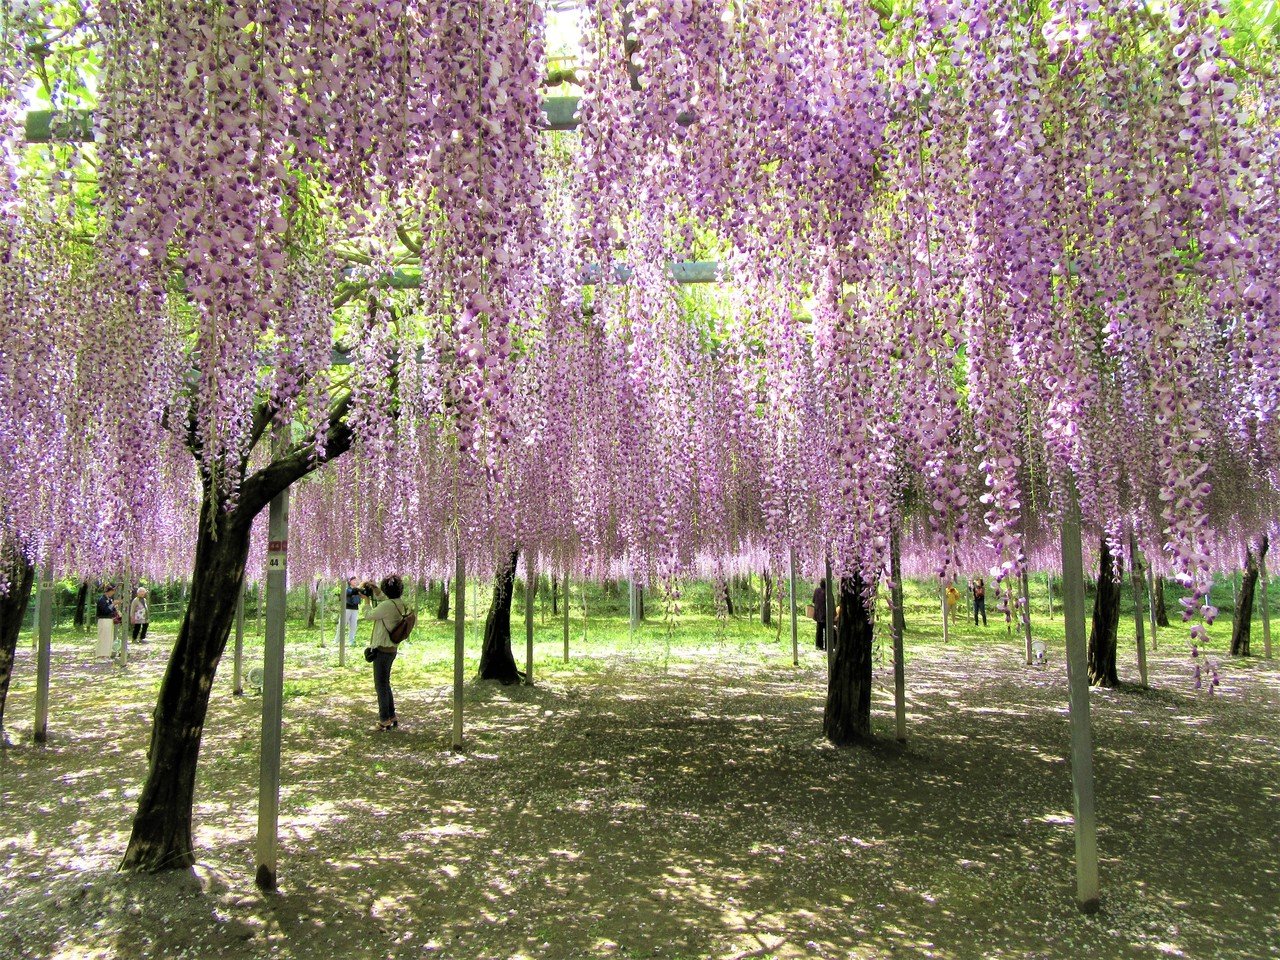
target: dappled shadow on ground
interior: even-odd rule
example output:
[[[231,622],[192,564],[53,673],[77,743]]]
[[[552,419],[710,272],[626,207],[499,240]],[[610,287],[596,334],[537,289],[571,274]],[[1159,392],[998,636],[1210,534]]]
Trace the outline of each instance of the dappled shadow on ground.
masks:
[[[732,648],[676,649],[655,662],[542,664],[536,688],[468,684],[467,752],[447,752],[450,700],[442,661],[406,662],[397,679],[402,731],[372,735],[368,677],[358,667],[341,674],[310,653],[289,668],[281,823],[281,893],[267,897],[252,890],[259,702],[217,693],[208,725],[196,814],[202,865],[194,873],[159,879],[115,875],[145,763],[148,716],[164,660],[156,655],[121,671],[87,665],[71,650],[59,658],[53,744],[38,750],[13,721],[16,745],[0,754],[0,855],[6,892],[0,915],[0,956],[536,957],[887,957],[1264,956],[1280,940],[1277,804],[1280,739],[1278,674],[1260,662],[1233,664],[1224,693],[1210,699],[1188,689],[1183,660],[1152,657],[1158,691],[1096,691],[1093,697],[1104,908],[1095,918],[1075,912],[1065,686],[1059,658],[1043,671],[1023,666],[1014,647],[916,648],[909,664],[910,742],[891,742],[890,674],[878,664],[874,747],[837,751],[820,740],[823,662],[812,652],[793,670],[771,645]],[[28,716],[29,682],[14,692],[12,717]]]

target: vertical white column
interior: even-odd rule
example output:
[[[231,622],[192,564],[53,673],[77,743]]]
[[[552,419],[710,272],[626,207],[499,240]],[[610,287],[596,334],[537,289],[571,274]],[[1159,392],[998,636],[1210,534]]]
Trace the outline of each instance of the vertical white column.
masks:
[[[534,600],[537,581],[535,571],[534,554],[531,549],[526,551],[525,627],[526,631],[526,672],[525,683],[531,686],[534,682]]]
[[[562,600],[563,612],[563,661],[568,664],[570,656],[569,650],[570,614],[569,608],[570,596],[569,576],[566,569],[563,580]]]
[[[261,889],[270,891],[278,888],[278,826],[281,756],[284,664],[287,600],[287,556],[289,491],[287,487],[270,501],[268,524],[268,547],[266,581],[266,629],[264,640],[261,741],[255,883]],[[287,428],[277,428],[274,445],[277,455],[283,454],[289,443]]]
[[[1149,620],[1151,631],[1152,651],[1157,650],[1158,629],[1157,616],[1157,604],[1155,586],[1155,578],[1152,566],[1148,561],[1147,566],[1148,594]]]
[[[1148,670],[1144,630],[1144,616],[1142,599],[1143,589],[1143,580],[1136,539],[1130,535],[1130,576],[1134,599],[1135,637],[1141,688],[1146,689],[1148,685]]]
[[[835,596],[833,582],[831,557],[827,555],[825,562],[825,576],[826,580],[825,595],[826,620],[825,629],[825,640],[828,678],[831,674],[835,633]]]
[[[463,662],[465,650],[465,593],[465,566],[459,538],[459,542],[456,547],[455,564],[455,608],[453,700],[453,721],[451,743],[451,747],[455,752],[463,750]]]
[[[1032,663],[1032,634],[1030,613],[1031,609],[1029,589],[1029,575],[1025,563],[1021,575],[1021,593],[1022,607],[1021,616],[1024,635],[1025,661],[1028,666]]]
[[[1077,885],[1077,903],[1082,912],[1095,913],[1099,906],[1099,881],[1090,717],[1089,686],[1086,663],[1085,600],[1079,502],[1074,480],[1070,478],[1061,531],[1063,579],[1062,600],[1065,619],[1075,834]]]
[[[1264,646],[1264,657],[1268,660],[1272,658],[1268,580],[1265,555],[1260,555],[1259,564],[1261,591],[1261,609]]]
[[[338,641],[338,663],[340,668],[345,667],[346,663],[346,652],[348,641],[348,631],[349,619],[346,602],[346,590],[348,585],[345,580],[340,586]]]
[[[792,547],[789,552],[789,597],[791,636],[793,659],[793,666],[798,666],[799,662],[798,653],[797,588],[796,575],[796,562],[795,551]]]
[[[944,644],[949,643],[949,632],[950,628],[949,615],[949,611],[946,594],[946,579],[939,577],[940,593],[940,599],[943,622],[943,638]]]
[[[244,614],[245,582],[242,577],[237,599],[235,619],[235,635],[233,659],[233,696],[243,696],[243,660],[244,638]]]
[[[36,743],[47,743],[50,694],[52,614],[52,570],[46,565],[37,570],[37,638],[36,653],[37,667],[35,701],[35,720],[33,736]]]
[[[893,642],[895,721],[896,740],[906,742],[905,679],[905,665],[904,644],[905,622],[903,589],[900,560],[900,536],[896,523],[891,532],[891,567],[890,574],[892,581],[890,596],[892,606],[891,619]]]

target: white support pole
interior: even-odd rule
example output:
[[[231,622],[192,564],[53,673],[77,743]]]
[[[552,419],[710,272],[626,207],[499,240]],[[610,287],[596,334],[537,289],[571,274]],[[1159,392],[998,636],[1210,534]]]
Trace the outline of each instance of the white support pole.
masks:
[[[117,609],[120,614],[120,622],[117,626],[120,640],[119,645],[118,663],[125,666],[128,662],[132,625],[132,605],[134,593],[131,573],[126,569],[122,576],[122,588],[117,595],[126,594],[123,600],[123,610]]]
[[[1149,620],[1151,631],[1152,651],[1157,650],[1158,631],[1157,616],[1157,605],[1155,587],[1156,583],[1153,568],[1148,561],[1147,567]]]
[[[269,508],[266,586],[267,602],[263,665],[262,718],[256,854],[257,864],[255,883],[261,890],[272,891],[278,887],[278,821],[280,788],[284,666],[287,601],[287,545],[289,526],[289,491],[287,487],[271,500]],[[278,455],[288,447],[288,433],[285,428],[277,428],[274,447]]]
[[[243,696],[243,661],[244,639],[244,613],[245,583],[242,579],[237,599],[235,619],[235,635],[233,659],[233,696]]]
[[[940,595],[940,601],[942,614],[943,628],[942,633],[944,644],[949,643],[949,633],[950,629],[949,614],[949,609],[946,594],[946,580],[940,577],[939,579]]]
[[[47,743],[50,694],[52,615],[52,602],[53,598],[51,570],[48,566],[42,566],[38,571],[37,617],[36,676],[34,740],[38,743]]]
[[[1259,567],[1261,590],[1261,611],[1264,646],[1264,657],[1268,660],[1272,658],[1268,580],[1265,554],[1261,554],[1259,560]]]
[[[892,581],[890,596],[892,607],[891,618],[893,645],[895,720],[895,734],[898,742],[906,742],[905,675],[904,636],[905,630],[904,602],[900,558],[900,539],[898,527],[895,523],[891,531],[891,567],[890,574]]]
[[[791,636],[793,660],[793,666],[799,666],[798,649],[797,593],[796,572],[796,562],[795,551],[792,547],[789,552],[789,597]]]
[[[570,657],[570,612],[569,608],[570,596],[569,576],[566,569],[563,580],[562,602],[563,610],[563,661],[568,664]]]
[[[1062,595],[1066,637],[1074,811],[1078,908],[1085,913],[1095,913],[1099,906],[1099,881],[1090,717],[1089,684],[1086,666],[1085,599],[1079,501],[1074,481],[1070,478],[1061,531],[1063,582]]]
[[[1029,589],[1029,575],[1024,563],[1021,575],[1021,596],[1022,604],[1021,617],[1024,636],[1025,656],[1025,661],[1028,666],[1032,663],[1032,633],[1030,612],[1031,608]]]
[[[1130,541],[1130,577],[1134,597],[1135,639],[1141,688],[1145,689],[1149,686],[1144,626],[1143,595],[1143,580],[1136,539],[1131,534]]]
[[[634,642],[636,626],[637,626],[637,608],[636,587],[634,575],[634,571],[631,571],[629,582],[629,639]]]
[[[348,643],[348,628],[349,618],[346,605],[346,591],[348,584],[345,580],[340,587],[338,638],[338,664],[341,669],[346,666],[346,651]]]
[[[534,618],[535,612],[534,599],[536,591],[536,577],[533,550],[526,550],[526,559],[525,619],[526,635],[526,668],[525,685],[534,685]]]
[[[465,638],[465,602],[466,598],[465,577],[465,564],[460,542],[456,545],[455,564],[454,659],[453,694],[453,719],[451,743],[451,749],[456,752],[463,750],[463,701]]]
[[[827,619],[825,625],[825,636],[826,656],[828,671],[828,678],[830,678],[833,660],[833,652],[835,633],[835,597],[834,592],[831,560],[828,553],[825,562],[825,575],[826,579],[825,596],[825,603]]]

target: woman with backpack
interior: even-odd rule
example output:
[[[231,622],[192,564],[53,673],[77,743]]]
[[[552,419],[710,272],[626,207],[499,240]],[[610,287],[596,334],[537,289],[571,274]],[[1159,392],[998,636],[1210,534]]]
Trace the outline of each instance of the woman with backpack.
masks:
[[[404,636],[392,637],[402,632],[402,624],[409,620],[411,612],[401,601],[403,593],[403,582],[399,576],[393,574],[384,578],[378,586],[366,594],[361,619],[373,622],[371,644],[375,688],[378,698],[379,720],[374,732],[382,732],[398,727],[390,679],[392,666],[397,655],[397,644]]]

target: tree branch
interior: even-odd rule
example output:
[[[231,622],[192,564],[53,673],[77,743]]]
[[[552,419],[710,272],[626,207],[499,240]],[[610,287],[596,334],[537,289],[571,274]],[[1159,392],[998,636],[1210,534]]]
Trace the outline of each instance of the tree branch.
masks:
[[[330,409],[325,436],[325,449],[322,456],[316,456],[314,441],[309,440],[294,444],[283,454],[245,479],[240,488],[236,512],[244,522],[251,521],[273,498],[292,484],[321,466],[337,458],[349,449],[352,441],[352,432],[347,420],[351,404],[351,394],[347,393],[338,398]]]

